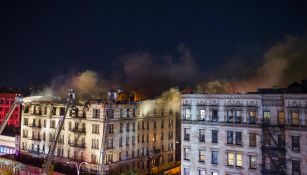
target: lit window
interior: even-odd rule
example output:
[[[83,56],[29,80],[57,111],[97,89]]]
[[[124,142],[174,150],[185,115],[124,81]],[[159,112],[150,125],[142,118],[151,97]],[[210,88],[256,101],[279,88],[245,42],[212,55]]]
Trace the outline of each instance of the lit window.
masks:
[[[249,124],[256,124],[256,112],[254,111],[250,111],[249,114]]]
[[[256,156],[251,156],[253,155],[249,156],[249,168],[252,169],[256,169]]]
[[[199,150],[199,162],[205,162],[205,150]]]
[[[285,113],[281,111],[279,111],[278,114],[278,124],[280,125],[284,125],[285,123]]]
[[[291,124],[295,126],[298,126],[299,124],[299,113],[297,112],[292,112],[291,115]]]
[[[271,162],[270,157],[265,156],[264,160],[265,158],[265,167],[263,167],[267,170],[270,170],[271,168]]]
[[[263,114],[263,121],[265,124],[269,124],[270,122],[270,118],[271,118],[270,116],[270,112],[269,111],[265,111]]]
[[[189,109],[185,109],[185,118],[186,120],[190,120],[191,118],[191,110]]]
[[[236,154],[236,166],[238,167],[242,167],[243,163],[242,156],[242,154]]]
[[[227,165],[230,166],[234,166],[234,153],[228,153],[227,156]]]
[[[205,170],[201,169],[199,171],[199,175],[205,175]]]
[[[201,109],[203,110],[200,110],[200,120],[205,120],[205,110]]]
[[[189,148],[184,148],[184,159],[186,160],[190,160],[189,153]]]

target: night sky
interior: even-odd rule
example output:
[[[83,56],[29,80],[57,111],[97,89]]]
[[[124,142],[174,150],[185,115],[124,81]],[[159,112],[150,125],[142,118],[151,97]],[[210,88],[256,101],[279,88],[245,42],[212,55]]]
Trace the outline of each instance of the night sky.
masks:
[[[176,62],[178,55],[178,48],[183,47],[188,50],[196,64],[198,70],[207,75],[215,74],[215,70],[220,70],[232,58],[253,59],[252,63],[258,63],[257,59],[261,59],[266,51],[277,43],[284,41],[287,36],[306,37],[307,25],[307,1],[302,0],[282,1],[225,1],[224,3],[215,1],[188,1],[184,2],[163,0],[134,2],[126,1],[109,3],[102,1],[34,1],[29,0],[25,1],[0,1],[0,48],[1,70],[0,86],[11,86],[18,87],[37,86],[49,83],[54,77],[71,71],[75,72],[89,70],[98,71],[102,76],[110,78],[115,74],[123,57],[135,53],[146,53],[150,54],[155,65],[163,64],[164,56],[171,56]]]

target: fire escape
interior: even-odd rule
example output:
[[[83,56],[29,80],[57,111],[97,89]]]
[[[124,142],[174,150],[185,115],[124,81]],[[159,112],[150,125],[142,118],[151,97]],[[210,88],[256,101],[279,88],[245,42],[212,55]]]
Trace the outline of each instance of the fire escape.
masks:
[[[74,122],[74,127],[70,128],[70,130],[73,134],[74,138],[72,142],[70,142],[70,146],[74,148],[75,153],[74,152],[74,159],[77,161],[83,161],[84,157],[75,155],[76,152],[77,153],[81,153],[82,149],[86,148],[85,147],[85,142],[84,137],[81,141],[81,142],[79,141],[81,136],[84,136],[86,133],[85,123],[82,123],[82,120],[86,118],[86,115],[84,109],[80,114],[78,108],[77,108],[70,110],[70,115]]]
[[[277,124],[273,124],[271,120],[270,112],[268,112],[264,111],[263,116],[262,131],[263,135],[262,140],[262,174],[267,175],[285,175],[286,173],[286,155],[285,134],[285,124],[283,121],[281,124],[279,120]],[[276,101],[272,103],[272,99],[270,99],[270,101],[264,99],[262,103],[266,105],[269,104],[281,107],[282,110],[284,110],[284,103],[283,99],[281,100],[276,100]]]

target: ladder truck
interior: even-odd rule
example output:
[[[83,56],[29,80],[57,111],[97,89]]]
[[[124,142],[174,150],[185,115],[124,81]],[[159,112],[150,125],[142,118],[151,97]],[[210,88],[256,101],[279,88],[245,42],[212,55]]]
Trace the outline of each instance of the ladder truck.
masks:
[[[75,94],[73,90],[72,90],[68,93],[67,98],[67,99],[65,107],[65,111],[63,115],[64,116],[61,116],[59,120],[54,134],[52,138],[52,141],[49,148],[48,153],[45,160],[44,164],[42,168],[42,174],[44,175],[48,175],[52,173],[52,168],[53,170],[52,163],[54,155],[54,154],[58,140],[59,139],[62,128],[67,114],[70,109],[72,110],[76,110],[76,106],[75,104],[76,98]]]

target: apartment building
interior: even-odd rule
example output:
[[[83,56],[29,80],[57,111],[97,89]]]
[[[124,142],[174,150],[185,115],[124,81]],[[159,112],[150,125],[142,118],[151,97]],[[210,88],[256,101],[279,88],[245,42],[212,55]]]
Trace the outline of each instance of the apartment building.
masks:
[[[264,174],[306,174],[307,170],[307,161],[306,157],[307,151],[307,122],[306,118],[307,106],[307,94],[273,93],[258,92],[251,94],[182,94],[182,136],[181,143],[182,160],[181,169],[182,175],[224,175],[249,174],[253,175]]]
[[[16,94],[10,93],[0,93],[0,123],[2,123],[2,122],[12,106],[15,100]],[[7,125],[12,126],[16,128],[19,128],[20,126],[20,108],[21,107],[17,106],[12,115],[8,121]]]
[[[87,161],[86,170],[93,171],[101,171],[101,164],[104,164],[104,170],[111,174],[119,174],[130,169],[136,170],[141,174],[146,174],[149,169],[155,168],[175,161],[175,113],[171,110],[159,111],[151,110],[146,113],[141,112],[140,105],[143,102],[125,101],[106,101],[91,101],[85,105],[76,105],[77,110],[68,112],[55,153],[55,161],[65,163],[70,160],[80,162]],[[64,104],[52,102],[33,102],[24,107],[22,114],[21,139],[21,150],[23,154],[44,157],[48,151],[50,143],[60,116],[64,114],[65,109]],[[105,159],[102,161],[103,149],[105,152]]]

